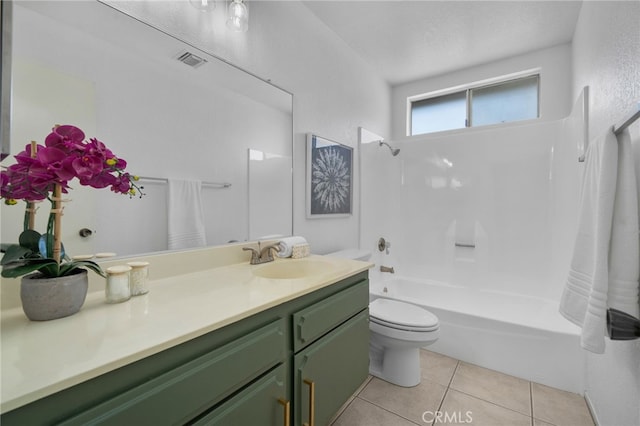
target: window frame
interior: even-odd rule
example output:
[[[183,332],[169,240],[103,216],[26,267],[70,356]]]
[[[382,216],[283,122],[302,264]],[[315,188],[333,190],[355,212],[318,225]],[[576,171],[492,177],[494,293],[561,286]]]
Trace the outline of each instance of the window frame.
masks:
[[[406,136],[411,137],[416,136],[429,135],[435,133],[458,131],[465,129],[490,126],[498,126],[530,120],[537,120],[541,118],[541,93],[540,88],[542,79],[540,67],[528,70],[457,86],[412,96],[407,97],[407,105]],[[526,78],[537,77],[537,104],[536,117],[528,119],[517,120],[499,123],[475,126],[473,124],[472,110],[473,90],[482,89],[505,84],[519,80],[528,79]],[[465,127],[443,130],[432,132],[413,134],[412,129],[413,104],[424,100],[437,98],[463,92],[465,93],[466,105]]]

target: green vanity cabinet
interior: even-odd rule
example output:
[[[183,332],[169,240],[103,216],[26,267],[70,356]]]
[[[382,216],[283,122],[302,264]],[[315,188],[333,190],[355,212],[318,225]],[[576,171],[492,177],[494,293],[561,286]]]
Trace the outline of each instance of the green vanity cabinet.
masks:
[[[293,314],[294,374],[294,414],[295,424],[326,425],[339,409],[365,380],[368,374],[369,329],[368,318],[368,305],[369,293],[368,282],[363,282],[337,293]]]
[[[368,374],[369,329],[368,310],[364,310],[330,333],[296,354],[294,358],[294,369],[295,373],[294,384],[296,399],[294,416],[296,425],[304,424],[326,426],[341,407],[365,380]]]
[[[293,314],[294,352],[298,351],[339,325],[350,318],[368,307],[369,293],[368,283],[363,283],[341,291]]]
[[[280,319],[210,352],[156,377],[61,423],[65,426],[95,424],[110,425],[137,424],[180,424],[190,420],[196,415],[208,409],[260,375],[283,362],[285,358],[284,321]]]
[[[154,426],[187,424],[198,425],[242,426],[301,425],[310,415],[310,407],[314,406],[315,426],[324,425],[365,379],[368,371],[368,279],[365,271],[188,341],[2,414],[0,422],[3,426],[58,425],[117,425]],[[305,385],[305,380],[314,385],[315,399],[309,393],[310,385]]]
[[[286,397],[286,367],[282,365],[273,370],[222,405],[206,415],[190,423],[194,426],[224,426],[235,425],[239,426],[250,425],[287,425],[290,417],[290,405]]]

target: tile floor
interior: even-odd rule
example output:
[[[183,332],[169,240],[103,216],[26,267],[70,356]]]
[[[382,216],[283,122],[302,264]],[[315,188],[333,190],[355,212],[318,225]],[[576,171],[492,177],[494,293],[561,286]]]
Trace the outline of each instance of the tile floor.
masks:
[[[464,425],[483,426],[593,426],[593,421],[583,396],[559,390],[470,364],[426,350],[421,350],[422,382],[414,388],[399,387],[371,376],[360,388],[335,419],[331,426],[366,426]]]

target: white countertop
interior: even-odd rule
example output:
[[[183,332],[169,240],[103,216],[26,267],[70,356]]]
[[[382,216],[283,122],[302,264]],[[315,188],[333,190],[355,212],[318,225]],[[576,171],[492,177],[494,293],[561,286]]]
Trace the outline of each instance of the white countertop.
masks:
[[[261,266],[252,266],[245,262],[151,280],[149,293],[118,304],[106,304],[103,290],[90,292],[80,312],[69,317],[45,322],[33,322],[28,320],[20,307],[3,309],[1,319],[1,400],[0,411],[3,413],[194,338],[275,306],[312,292],[370,268],[370,263],[320,256],[305,258],[328,262],[326,272],[298,279],[274,280],[255,276],[252,271]],[[298,259],[276,259],[276,262],[296,262]]]

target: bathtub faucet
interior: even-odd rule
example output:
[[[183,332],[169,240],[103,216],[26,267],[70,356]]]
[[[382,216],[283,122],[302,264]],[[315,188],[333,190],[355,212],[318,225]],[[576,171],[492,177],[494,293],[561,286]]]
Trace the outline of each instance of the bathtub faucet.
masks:
[[[393,267],[389,267],[381,265],[380,268],[380,272],[387,272],[392,274],[395,273],[394,269]]]

